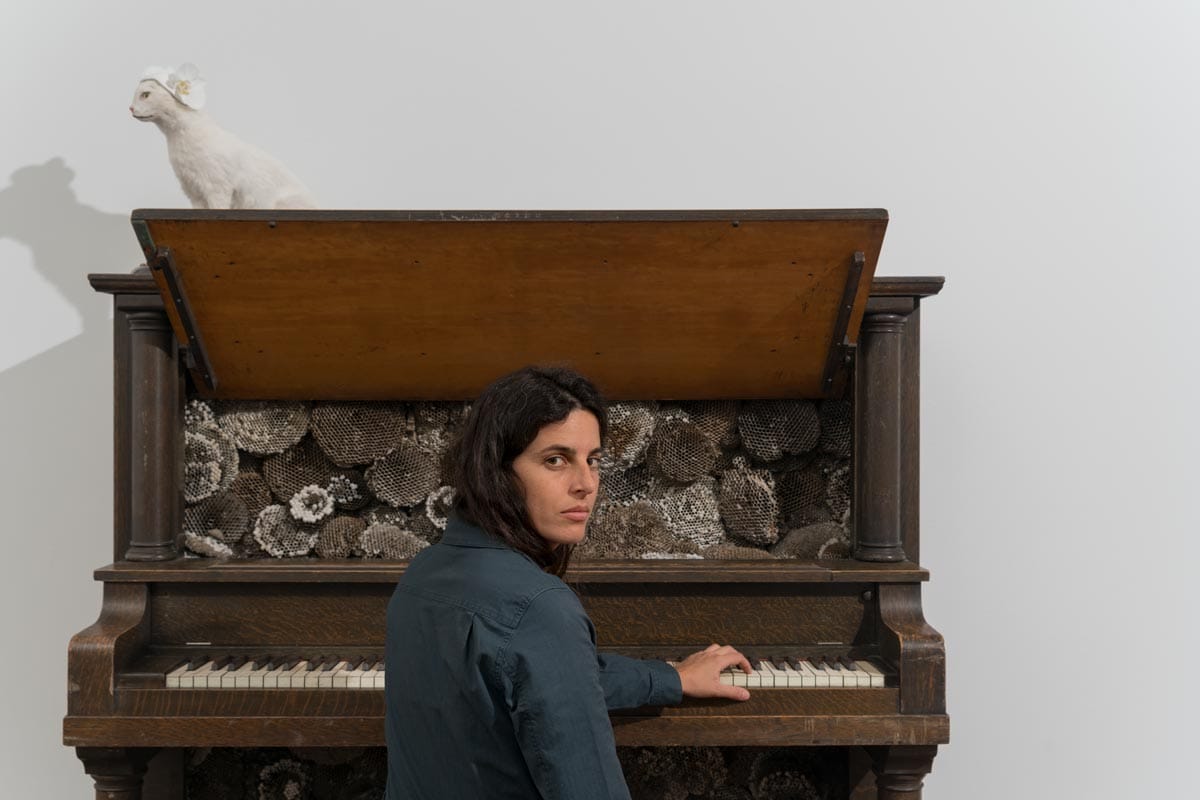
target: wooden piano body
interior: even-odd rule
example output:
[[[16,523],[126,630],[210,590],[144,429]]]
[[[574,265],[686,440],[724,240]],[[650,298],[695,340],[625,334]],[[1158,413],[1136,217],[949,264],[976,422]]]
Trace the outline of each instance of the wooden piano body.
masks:
[[[385,607],[405,561],[185,558],[180,544],[184,396],[245,399],[468,400],[495,377],[528,363],[566,362],[593,378],[611,400],[850,397],[854,408],[853,559],[574,561],[566,579],[577,586],[605,650],[668,659],[720,642],[765,655],[870,658],[887,672],[884,687],[753,688],[747,703],[687,699],[679,706],[613,712],[617,745],[788,745],[853,747],[873,770],[879,798],[917,797],[938,745],[948,742],[944,642],[922,615],[918,501],[920,300],[941,290],[941,278],[873,278],[888,217],[883,211],[592,212],[327,212],[137,211],[133,222],[150,266],[129,275],[91,275],[93,288],[114,295],[115,562],[95,572],[105,591],[99,620],[70,640],[64,744],[75,747],[101,798],[140,798],[145,764],[160,747],[358,747],[383,745],[382,691],[315,688],[168,689],[167,670],[197,653],[374,656],[383,651]]]

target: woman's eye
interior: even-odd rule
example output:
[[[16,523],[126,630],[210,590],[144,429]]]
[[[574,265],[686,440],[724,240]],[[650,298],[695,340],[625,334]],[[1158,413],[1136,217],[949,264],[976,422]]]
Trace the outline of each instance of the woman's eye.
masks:
[[[556,462],[561,462],[564,458],[561,456],[553,456],[547,459],[547,463]],[[559,464],[552,464],[556,466]]]

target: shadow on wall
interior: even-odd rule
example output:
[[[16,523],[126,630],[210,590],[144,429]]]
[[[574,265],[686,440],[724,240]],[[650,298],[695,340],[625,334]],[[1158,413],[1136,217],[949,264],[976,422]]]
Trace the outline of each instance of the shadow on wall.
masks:
[[[43,164],[23,167],[14,172],[8,186],[0,190],[0,238],[11,238],[32,250],[35,268],[75,307],[83,321],[84,335],[108,324],[108,301],[93,291],[85,278],[89,272],[132,272],[142,259],[127,215],[106,213],[79,203],[70,184],[76,175],[60,157],[55,157]]]
[[[83,333],[0,373],[0,438],[5,454],[2,460],[6,559],[20,568],[8,570],[0,592],[4,607],[13,611],[5,625],[5,638],[21,643],[25,663],[40,663],[44,668],[23,676],[30,683],[10,696],[8,718],[15,721],[0,738],[5,766],[0,773],[12,776],[11,796],[77,797],[92,787],[71,749],[61,746],[61,721],[66,712],[66,654],[69,637],[97,619],[101,605],[100,592],[90,572],[112,560],[112,338],[108,296],[96,294],[85,279],[88,272],[132,273],[142,259],[127,216],[106,213],[78,202],[71,185],[75,173],[58,157],[43,163],[18,169],[0,193],[0,238],[10,238],[30,248],[36,267],[77,310],[83,321]],[[1,668],[5,682],[18,680],[13,663]],[[9,335],[21,335],[14,324]]]

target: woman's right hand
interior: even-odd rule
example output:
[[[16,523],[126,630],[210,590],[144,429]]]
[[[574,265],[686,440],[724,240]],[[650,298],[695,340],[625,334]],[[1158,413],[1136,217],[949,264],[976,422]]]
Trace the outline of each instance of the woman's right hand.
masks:
[[[738,666],[747,674],[753,671],[745,656],[731,646],[721,646],[715,643],[704,650],[690,655],[675,666],[680,676],[684,696],[695,697],[721,697],[743,701],[749,699],[749,691],[744,687],[723,684],[720,680],[721,673],[729,666]]]

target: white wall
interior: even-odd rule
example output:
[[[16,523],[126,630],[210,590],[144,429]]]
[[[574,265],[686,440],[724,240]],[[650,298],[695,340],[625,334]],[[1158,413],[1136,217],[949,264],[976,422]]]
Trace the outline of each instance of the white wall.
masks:
[[[1185,2],[607,3],[6,3],[0,34],[0,277],[0,382],[4,548],[2,671],[8,710],[0,739],[0,783],[12,797],[90,797],[90,782],[61,740],[67,639],[96,618],[101,596],[89,573],[111,559],[111,341],[107,299],[86,287],[86,272],[129,272],[141,259],[127,220],[131,208],[187,206],[168,166],[162,134],[125,110],[144,66],[196,61],[209,81],[209,112],[226,127],[281,156],[329,208],[589,209],[886,207],[892,213],[879,274],[947,276],[945,292],[924,305],[922,501],[926,617],[946,638],[952,743],[939,751],[925,797],[1149,797],[1191,786],[1192,723],[1199,709],[1191,669],[1196,652],[1185,586],[1196,557],[1197,361],[1189,312],[1200,287],[1192,257],[1197,170],[1200,5]]]

